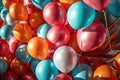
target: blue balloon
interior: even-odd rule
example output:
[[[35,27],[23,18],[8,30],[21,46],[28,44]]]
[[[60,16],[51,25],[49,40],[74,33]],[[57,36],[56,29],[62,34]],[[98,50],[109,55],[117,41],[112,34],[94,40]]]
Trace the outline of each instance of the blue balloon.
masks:
[[[92,71],[91,67],[86,64],[80,64],[78,65],[73,69],[72,74],[74,80],[92,80]]]
[[[4,59],[0,59],[0,74],[4,73],[7,69],[8,65],[6,61]]]
[[[117,18],[119,18],[120,16],[120,0],[111,0],[108,7],[108,11],[109,11],[111,15]]]
[[[8,12],[9,11],[5,8],[2,8],[1,13],[0,11],[0,16],[3,21],[5,21],[5,17]]]
[[[9,25],[5,25],[3,26],[2,26],[0,30],[0,34],[2,39],[9,40],[13,35],[13,27]]]
[[[77,2],[71,5],[69,9],[68,8],[67,17],[68,23],[70,24],[73,29],[79,29],[90,26],[94,20],[96,15],[96,11],[85,4],[81,1],[79,2]]]
[[[40,9],[40,11],[41,9],[42,11],[45,6],[47,4],[53,0],[32,0],[33,5]]]
[[[26,64],[31,62],[32,61],[32,57],[28,54],[27,47],[28,46],[24,44],[22,45],[21,45],[17,48],[16,53],[16,58],[21,62]]]
[[[35,74],[35,71],[36,67],[41,60],[33,59],[31,63],[31,69]]]
[[[53,62],[50,60],[44,60],[40,62],[39,63],[36,68],[35,72],[36,76],[38,79],[39,80],[53,80],[55,77],[56,76],[58,75],[58,70],[55,66]]]
[[[48,24],[44,24],[40,26],[37,30],[37,35],[38,37],[42,37],[42,38],[46,39],[46,36],[48,31],[52,26]]]

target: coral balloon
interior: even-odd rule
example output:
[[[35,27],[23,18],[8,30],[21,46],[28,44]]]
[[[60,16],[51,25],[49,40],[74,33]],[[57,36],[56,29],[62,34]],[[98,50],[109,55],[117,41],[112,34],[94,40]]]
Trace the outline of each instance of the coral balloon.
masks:
[[[30,26],[26,24],[16,24],[13,31],[14,37],[19,41],[26,43],[32,38],[32,30]]]
[[[100,11],[107,9],[108,6],[110,2],[110,0],[83,0],[84,4],[85,3],[89,6],[97,10],[101,10]]]
[[[69,75],[65,74],[60,74],[56,76],[54,80],[72,80],[72,79]]]
[[[92,25],[86,28],[78,30],[77,35],[77,39],[78,45],[81,50],[85,52],[88,52],[96,49],[103,45],[104,42],[106,38],[106,33],[105,26],[99,22],[96,21],[92,23]]]
[[[48,43],[51,48],[56,48],[61,46],[67,44],[70,38],[70,34],[67,28],[63,27],[60,27],[57,26],[53,27],[48,31],[47,36]]]
[[[24,76],[23,75],[21,80],[37,80],[37,79],[34,73],[30,72],[27,72]]]
[[[65,24],[66,20],[66,10],[65,9],[60,3],[56,2],[51,2],[49,3],[45,6],[45,7],[43,11],[43,16],[46,22],[49,24],[56,26],[60,26]]]
[[[0,57],[4,57],[9,55],[9,46],[7,41],[0,39]]]
[[[27,20],[28,18],[28,13],[27,9],[23,4],[18,2],[19,3],[14,3],[10,5],[9,12],[12,18],[16,20],[23,21]]]
[[[43,12],[41,11],[35,11],[35,12],[31,14],[30,19],[29,18],[31,26],[36,29],[42,24],[45,23],[43,16]]]
[[[47,42],[45,42],[47,41],[42,38],[38,37],[35,37],[31,39],[28,43],[27,48],[28,52],[30,55],[31,56],[34,58],[41,60],[46,59],[48,55],[49,47]]]

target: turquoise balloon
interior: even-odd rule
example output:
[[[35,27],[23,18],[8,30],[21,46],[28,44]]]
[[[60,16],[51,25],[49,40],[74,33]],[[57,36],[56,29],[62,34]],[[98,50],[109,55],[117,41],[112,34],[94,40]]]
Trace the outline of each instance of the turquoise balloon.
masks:
[[[77,2],[71,5],[69,9],[68,8],[67,17],[68,23],[70,24],[73,29],[79,29],[90,26],[91,24],[94,20],[96,15],[95,10],[89,7],[81,1],[79,2]]]
[[[4,59],[0,59],[0,74],[4,73],[7,69],[8,66],[6,61]]]
[[[91,67],[86,64],[80,64],[78,65],[73,69],[72,74],[74,80],[92,80],[92,75],[93,73]]]
[[[46,39],[46,36],[48,31],[51,27],[52,26],[48,24],[44,24],[40,26],[37,30],[37,35],[38,37],[42,37],[42,38]]]
[[[115,18],[119,18],[120,16],[120,0],[111,0],[109,6],[108,5],[108,10],[112,16],[117,17]]]
[[[47,4],[53,0],[32,0],[33,5],[40,9],[40,11],[41,9],[42,11],[45,6]]]
[[[32,59],[32,58],[28,53],[27,49],[27,45],[23,44],[24,45],[21,45],[17,48],[16,53],[16,58],[21,62],[26,64],[31,63]]]
[[[2,3],[2,0],[0,0],[0,12],[4,7]]]
[[[0,16],[3,21],[5,21],[5,17],[8,12],[9,11],[5,8],[2,8],[1,13],[0,11]]]
[[[13,35],[13,27],[9,25],[5,25],[1,27],[0,31],[0,35],[2,39],[9,40]]]
[[[36,68],[35,72],[36,76],[38,79],[39,80],[54,80],[55,76],[59,75],[58,74],[58,70],[55,66],[53,62],[50,60],[44,60],[40,62],[39,63]]]

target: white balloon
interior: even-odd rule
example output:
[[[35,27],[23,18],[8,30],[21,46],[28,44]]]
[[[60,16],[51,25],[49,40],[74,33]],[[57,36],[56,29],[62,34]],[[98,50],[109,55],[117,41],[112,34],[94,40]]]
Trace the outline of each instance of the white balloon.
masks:
[[[76,66],[77,62],[77,54],[73,48],[68,46],[62,46],[57,49],[56,50],[53,56],[53,60],[55,65],[61,72],[66,73],[71,72],[69,71],[74,70],[72,69]]]

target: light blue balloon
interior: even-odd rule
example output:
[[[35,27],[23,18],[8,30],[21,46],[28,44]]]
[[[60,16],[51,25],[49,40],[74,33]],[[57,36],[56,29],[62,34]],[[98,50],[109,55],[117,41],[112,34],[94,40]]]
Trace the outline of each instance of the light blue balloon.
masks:
[[[37,35],[38,37],[42,37],[42,38],[46,39],[46,36],[48,31],[51,27],[52,26],[48,24],[44,24],[40,26],[37,30]]]
[[[78,65],[73,69],[72,74],[74,80],[92,80],[92,72],[93,74],[91,67],[86,64],[80,64]]]
[[[22,45],[21,45],[17,48],[16,53],[16,58],[21,62],[26,64],[31,62],[32,61],[32,57],[28,54],[27,47],[28,46],[24,44]]]
[[[36,68],[35,72],[36,76],[38,79],[39,80],[53,80],[55,77],[56,76],[58,75],[58,70],[55,66],[53,62],[50,60],[44,60],[40,62],[39,63]]]
[[[91,24],[94,20],[96,15],[95,10],[91,8],[85,4],[81,1],[79,2],[77,2],[71,5],[69,9],[68,8],[67,17],[68,23],[70,24],[73,29],[79,29],[90,26]]]
[[[33,5],[40,9],[40,11],[41,9],[42,11],[45,6],[47,4],[53,0],[32,0]]]
[[[0,16],[3,21],[5,21],[5,17],[8,12],[9,11],[5,8],[3,8],[0,13]]]
[[[120,0],[111,0],[108,7],[108,11],[109,11],[111,15],[117,18],[119,18],[120,16]]]
[[[9,40],[13,35],[13,27],[9,25],[5,25],[3,26],[2,26],[0,30],[0,34],[2,39]]]
[[[7,69],[8,65],[6,61],[4,59],[0,59],[0,74],[4,73]]]

